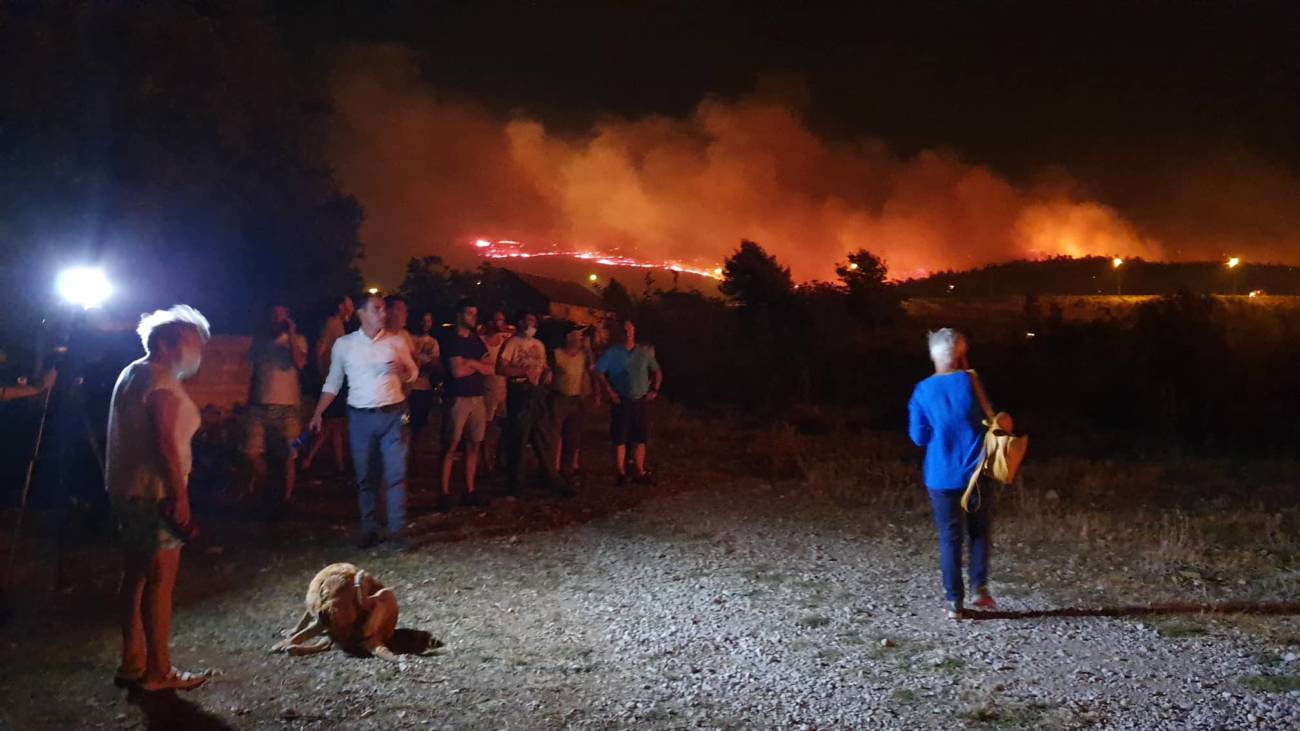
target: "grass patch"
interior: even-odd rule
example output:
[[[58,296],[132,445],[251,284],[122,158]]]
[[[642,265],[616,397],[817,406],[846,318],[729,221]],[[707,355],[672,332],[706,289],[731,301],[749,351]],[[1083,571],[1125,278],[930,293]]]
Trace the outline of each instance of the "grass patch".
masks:
[[[814,629],[824,627],[830,624],[832,620],[824,615],[811,614],[804,616],[797,620],[797,624],[803,627]]]
[[[945,658],[934,666],[936,670],[944,672],[957,672],[965,666],[965,661],[959,658]]]
[[[891,700],[903,703],[908,703],[915,702],[918,698],[917,694],[913,690],[907,689],[895,689],[891,694]]]
[[[1247,678],[1242,682],[1246,687],[1257,692],[1272,693],[1287,693],[1300,690],[1300,675],[1260,675]]]
[[[1173,639],[1180,639],[1205,636],[1209,633],[1209,629],[1203,624],[1188,620],[1172,620],[1158,623],[1155,627],[1162,638]]]
[[[1039,703],[1019,704],[997,704],[990,701],[960,713],[959,717],[974,724],[995,726],[999,728],[1020,726],[1025,727],[1038,727],[1043,719],[1044,714],[1052,709],[1052,705]]]
[[[816,654],[817,660],[828,663],[834,663],[843,657],[843,653],[838,650],[828,648],[819,650]]]

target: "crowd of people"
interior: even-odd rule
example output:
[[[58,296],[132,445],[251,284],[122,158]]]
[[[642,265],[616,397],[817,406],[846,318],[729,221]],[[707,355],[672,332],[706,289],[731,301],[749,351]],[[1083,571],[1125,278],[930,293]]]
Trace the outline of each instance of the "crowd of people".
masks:
[[[450,507],[455,462],[464,462],[464,502],[481,506],[484,493],[476,478],[480,463],[503,472],[504,493],[514,496],[524,485],[526,453],[535,455],[540,483],[560,498],[571,497],[581,477],[581,442],[588,410],[608,401],[617,485],[655,483],[645,465],[652,410],[664,378],[653,347],[637,342],[635,322],[622,319],[599,359],[593,356],[593,331],[572,325],[556,348],[539,340],[536,313],[519,312],[512,331],[503,313],[493,313],[486,327],[480,326],[477,306],[467,299],[457,303],[455,325],[437,334],[432,316],[423,313],[414,332],[408,331],[406,302],[370,294],[357,307],[346,297],[326,322],[313,354],[326,376],[305,433],[301,427],[301,371],[308,365],[309,347],[285,306],[272,306],[249,351],[253,363],[246,446],[254,483],[278,481],[283,499],[292,499],[298,450],[308,464],[322,448],[333,446],[336,467],[344,467],[341,443],[346,432],[358,494],[361,549],[384,542],[398,550],[406,548],[406,488],[412,449],[436,412],[440,420],[439,510]],[[194,309],[179,305],[144,316],[137,330],[147,354],[124,368],[114,388],[109,415],[106,482],[122,538],[124,570],[119,602],[124,651],[115,682],[145,690],[193,689],[208,676],[171,667],[168,650],[173,590],[183,544],[193,537],[188,485],[192,463],[191,441],[200,424],[199,411],[181,383],[197,372],[209,330],[207,321]],[[983,481],[983,426],[994,413],[968,361],[966,339],[951,329],[930,333],[929,348],[936,372],[918,384],[909,402],[911,439],[926,450],[923,475],[933,508],[948,617],[962,619],[966,594],[961,575],[963,538],[970,538],[969,573],[977,608],[996,607],[988,588],[992,490],[969,507],[962,500],[963,489]],[[483,448],[504,404],[500,460]],[[385,537],[377,514],[382,500],[386,522]],[[347,332],[354,311],[360,327]]]
[[[533,481],[558,498],[570,498],[582,483],[582,442],[589,412],[609,403],[617,486],[655,484],[646,464],[652,406],[664,378],[652,347],[637,342],[634,321],[609,322],[613,336],[599,359],[593,349],[606,340],[595,327],[564,323],[563,340],[551,348],[538,337],[539,317],[534,312],[519,312],[511,325],[499,310],[481,322],[477,305],[467,299],[456,304],[454,325],[437,329],[432,313],[421,313],[413,329],[407,303],[398,297],[370,294],[357,301],[343,296],[324,324],[314,348],[310,348],[285,305],[271,305],[249,348],[252,374],[244,427],[248,481],[245,494],[283,509],[293,498],[298,469],[310,469],[323,452],[341,474],[350,452],[361,515],[361,545],[404,546],[405,494],[410,481],[436,482],[436,509],[443,512],[460,504],[479,507],[489,502],[488,492],[511,498]],[[304,427],[302,417],[303,372],[312,360],[324,380],[315,410]],[[384,493],[387,537],[375,519],[380,490]],[[485,472],[498,476],[499,490],[481,490],[480,477]],[[430,476],[419,473],[427,456],[439,457],[440,466]],[[531,454],[537,475],[530,481],[526,468]],[[436,421],[439,439],[427,439]],[[453,483],[459,465],[463,483]]]

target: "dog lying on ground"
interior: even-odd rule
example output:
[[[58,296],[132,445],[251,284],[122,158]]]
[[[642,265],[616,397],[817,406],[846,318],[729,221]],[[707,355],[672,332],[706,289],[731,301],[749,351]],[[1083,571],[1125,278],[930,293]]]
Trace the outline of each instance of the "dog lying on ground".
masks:
[[[288,637],[272,647],[271,652],[284,652],[296,656],[324,652],[335,644],[350,654],[371,655],[392,662],[401,662],[389,648],[398,621],[398,602],[393,591],[384,587],[378,580],[351,564],[337,563],[325,567],[310,581],[305,600],[306,610],[297,627],[287,633]]]

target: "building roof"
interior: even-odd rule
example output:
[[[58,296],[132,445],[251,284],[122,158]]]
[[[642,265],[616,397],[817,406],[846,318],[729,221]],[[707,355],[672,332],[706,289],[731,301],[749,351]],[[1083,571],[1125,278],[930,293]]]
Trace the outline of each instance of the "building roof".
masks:
[[[538,276],[510,270],[510,274],[519,279],[522,283],[531,288],[551,303],[568,305],[603,311],[608,311],[608,307],[596,293],[576,282]]]

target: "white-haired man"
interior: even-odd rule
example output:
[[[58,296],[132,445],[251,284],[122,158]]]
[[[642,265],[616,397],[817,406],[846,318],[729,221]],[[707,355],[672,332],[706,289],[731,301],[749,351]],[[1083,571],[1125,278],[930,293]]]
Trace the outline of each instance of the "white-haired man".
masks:
[[[991,609],[996,605],[987,588],[992,490],[981,490],[982,498],[968,514],[961,508],[961,497],[973,473],[982,466],[985,408],[982,392],[969,367],[966,337],[950,327],[929,333],[928,347],[936,372],[916,385],[909,403],[909,436],[915,444],[925,448],[923,471],[938,533],[942,576],[949,619],[962,619],[965,594],[961,573],[963,534],[970,537],[969,575],[977,597],[973,605],[979,608]]]
[[[192,461],[191,440],[200,425],[200,412],[181,384],[199,370],[204,345],[210,335],[208,321],[196,310],[183,304],[142,317],[138,330],[147,355],[124,368],[115,385],[109,410],[106,473],[107,488],[120,528],[124,557],[124,572],[120,592],[120,615],[123,638],[122,661],[114,681],[120,686],[136,686],[146,691],[189,690],[205,683],[207,674],[179,671],[171,665],[169,650],[172,597],[183,541],[192,531],[188,484]]]

